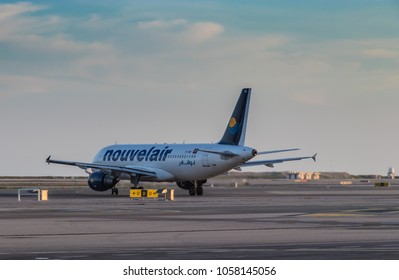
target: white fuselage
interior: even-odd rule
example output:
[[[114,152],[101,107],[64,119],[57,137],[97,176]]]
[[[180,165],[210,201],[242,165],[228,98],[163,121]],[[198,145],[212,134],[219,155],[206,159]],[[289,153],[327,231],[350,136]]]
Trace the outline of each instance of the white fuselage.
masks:
[[[92,163],[127,167],[132,166],[155,171],[157,175],[156,178],[150,178],[147,180],[156,181],[174,181],[197,180],[204,180],[209,178],[226,172],[244,163],[254,157],[254,149],[249,147],[243,146],[212,144],[145,144],[141,145],[123,144],[106,146],[100,150],[94,158]],[[219,153],[236,154],[233,156],[227,156]],[[145,176],[142,180],[146,180]]]

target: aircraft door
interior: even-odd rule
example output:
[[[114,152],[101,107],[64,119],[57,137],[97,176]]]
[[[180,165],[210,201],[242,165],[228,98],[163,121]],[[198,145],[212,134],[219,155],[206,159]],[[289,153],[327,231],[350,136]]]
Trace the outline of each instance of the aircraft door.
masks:
[[[210,167],[208,156],[208,155],[207,153],[203,153],[202,161],[203,165],[203,167]]]

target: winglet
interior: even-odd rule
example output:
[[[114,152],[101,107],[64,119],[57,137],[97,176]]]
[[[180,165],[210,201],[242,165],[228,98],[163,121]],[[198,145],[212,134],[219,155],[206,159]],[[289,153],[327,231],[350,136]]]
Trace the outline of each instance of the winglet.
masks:
[[[316,161],[317,152],[312,158],[314,161],[315,163]]]
[[[46,159],[46,163],[50,164],[50,161],[51,155]]]

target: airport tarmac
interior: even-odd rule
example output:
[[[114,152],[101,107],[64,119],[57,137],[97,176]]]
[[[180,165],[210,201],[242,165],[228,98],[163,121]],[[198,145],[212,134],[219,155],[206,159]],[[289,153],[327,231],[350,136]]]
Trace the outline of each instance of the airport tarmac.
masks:
[[[277,183],[271,182],[266,185],[240,186],[236,188],[229,186],[206,187],[203,197],[189,197],[187,192],[175,187],[175,201],[165,201],[156,199],[132,200],[128,198],[129,188],[121,188],[119,196],[111,196],[109,192],[103,193],[95,192],[86,187],[46,187],[49,191],[49,200],[38,202],[35,196],[24,196],[21,201],[17,201],[17,189],[0,189],[0,259],[16,260],[23,259],[89,259],[93,260],[114,259],[142,259],[146,260],[193,259],[303,259],[307,260],[332,259],[399,259],[399,184],[394,184],[388,188],[377,188],[370,184],[363,184],[346,186],[322,183],[285,184],[286,179]]]

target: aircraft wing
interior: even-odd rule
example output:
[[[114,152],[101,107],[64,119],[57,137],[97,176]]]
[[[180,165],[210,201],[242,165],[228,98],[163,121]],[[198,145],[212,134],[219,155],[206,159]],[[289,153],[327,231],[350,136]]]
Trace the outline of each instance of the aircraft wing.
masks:
[[[305,159],[313,159],[315,162],[317,154],[313,155],[315,156],[299,157],[288,158],[278,159],[267,160],[255,161],[250,161],[245,163],[238,167],[245,167],[261,165],[265,165],[269,167],[274,167],[274,164],[279,163],[281,163],[287,161],[295,161]]]
[[[139,175],[141,176],[156,177],[156,172],[152,171],[148,168],[144,168],[137,166],[119,166],[102,164],[78,162],[68,161],[52,160],[50,155],[46,160],[48,164],[52,163],[59,164],[75,166],[85,170],[90,168],[97,169],[111,173],[113,173],[116,177],[123,173],[126,173],[130,175],[135,176]]]

